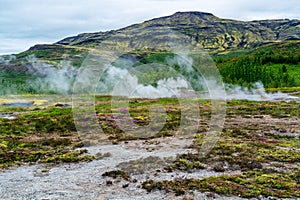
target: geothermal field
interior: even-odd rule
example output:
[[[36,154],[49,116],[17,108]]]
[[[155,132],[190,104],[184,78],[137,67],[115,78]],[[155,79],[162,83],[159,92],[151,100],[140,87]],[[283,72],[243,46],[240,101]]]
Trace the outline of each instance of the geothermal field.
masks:
[[[38,4],[29,0],[25,2],[7,1],[1,4],[0,21],[5,24],[0,35],[0,52],[7,55],[0,55],[0,200],[68,200],[81,199],[158,200],[247,199],[256,200],[300,198],[300,20],[285,18],[299,16],[299,10],[292,15],[297,6],[295,1],[281,3],[276,11],[276,1],[259,1],[260,6],[248,6],[254,2],[203,2],[160,0],[141,0],[131,3],[119,1],[87,1],[83,3],[46,1]],[[193,5],[209,6],[214,3],[220,12],[232,14],[222,18],[206,12],[194,11],[175,12],[171,15],[152,19],[116,30],[110,30],[130,22],[134,23],[148,16],[156,17],[163,13],[170,13],[174,6],[180,4],[177,10],[198,9]],[[19,16],[16,21],[2,17],[8,13]],[[25,44],[36,45],[16,54],[17,49],[23,49]],[[236,19],[228,19],[228,16],[237,16],[239,12],[243,15]],[[98,32],[73,34],[89,30],[98,30]],[[108,6],[109,2],[119,9],[113,10]],[[269,19],[280,15],[286,19]],[[69,36],[51,44],[63,35]],[[141,5],[146,8],[141,10],[135,7]],[[47,44],[35,44],[44,40]],[[137,13],[136,17],[129,17],[133,13]],[[119,11],[124,4],[126,9]],[[33,20],[32,24],[26,22]]]
[[[299,98],[287,94],[271,93],[261,94],[261,99],[256,99],[258,95],[248,91],[243,93],[236,94],[226,102],[226,114],[224,126],[219,135],[211,136],[212,101],[203,99],[195,99],[159,98],[155,99],[118,97],[118,104],[112,108],[111,104],[117,98],[110,96],[93,96],[95,102],[92,116],[84,115],[87,124],[96,119],[98,125],[91,124],[97,131],[82,133],[77,131],[72,112],[72,99],[66,96],[46,95],[7,96],[1,100],[0,112],[1,136],[1,170],[0,177],[1,199],[135,199],[237,199],[270,196],[289,198],[299,195],[299,153],[300,149],[299,108]],[[197,105],[200,115],[198,119],[189,119],[198,123],[190,124],[182,123],[183,112],[190,108],[181,106],[180,102]],[[124,113],[136,125],[128,134],[117,126]],[[157,121],[151,125],[149,108],[161,105],[164,121]],[[240,97],[246,94],[256,100],[235,100],[236,96]],[[203,154],[203,146],[213,140],[214,145]],[[147,135],[137,131],[142,126]]]

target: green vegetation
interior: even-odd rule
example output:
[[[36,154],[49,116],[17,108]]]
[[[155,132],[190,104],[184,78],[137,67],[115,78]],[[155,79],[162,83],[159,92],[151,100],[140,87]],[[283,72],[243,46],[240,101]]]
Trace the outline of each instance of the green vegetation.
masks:
[[[126,180],[130,180],[130,176],[126,174],[126,172],[119,170],[113,170],[115,171],[111,171],[103,173],[102,176],[106,177],[105,176],[111,177],[115,179],[115,178],[120,177]]]
[[[233,176],[226,176],[212,177],[201,179],[179,179],[168,181],[156,182],[152,180],[146,181],[143,184],[143,188],[149,192],[155,189],[159,189],[169,191],[174,191],[178,195],[186,194],[185,193],[190,190],[198,190],[202,192],[215,192],[222,195],[231,196],[238,196],[246,198],[257,197],[261,196],[268,197],[270,196],[284,198],[299,197],[300,195],[299,168],[296,172],[276,173],[269,173],[258,171],[249,171],[241,175]]]
[[[12,120],[0,118],[0,168],[4,168],[13,165],[25,163],[46,162],[68,162],[89,161],[93,159],[93,157],[84,154],[85,150],[73,150],[77,147],[83,146],[77,134],[73,120],[72,121],[71,109],[50,108],[43,110],[38,110],[34,109],[32,110],[23,108],[23,115],[21,109],[17,119]],[[1,109],[8,113],[16,108],[7,106],[4,110],[3,106]]]
[[[34,81],[36,77],[30,75],[23,72],[17,72],[13,70],[6,70],[0,69],[0,95],[11,94],[27,94],[38,93],[38,91],[34,86],[34,85],[29,84],[28,80]]]
[[[265,87],[270,88],[287,87],[300,86],[300,42],[288,42],[276,44],[268,45],[258,48],[240,56],[234,57],[231,54],[227,55],[217,56],[215,60],[219,68],[225,82],[229,83],[250,86],[248,85],[257,81],[261,81]]]
[[[81,63],[87,54],[88,49],[76,47],[59,45],[37,45],[32,47],[28,50],[24,52],[15,55],[17,59],[16,60],[11,62],[11,64],[26,64],[26,63],[28,56],[33,56],[38,59],[42,62],[56,66],[59,66],[61,61],[63,60],[67,60],[72,62],[74,67],[79,67]]]

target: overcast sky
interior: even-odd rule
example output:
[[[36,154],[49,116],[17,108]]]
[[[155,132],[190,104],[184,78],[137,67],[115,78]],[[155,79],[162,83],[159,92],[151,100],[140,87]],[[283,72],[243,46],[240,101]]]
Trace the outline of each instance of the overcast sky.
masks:
[[[170,15],[178,11],[200,11],[209,12],[219,17],[243,20],[270,19],[286,18],[293,19],[300,19],[300,0],[211,0],[213,1],[203,0],[0,0],[0,54],[18,53],[27,49],[35,44],[42,43],[53,43],[68,36],[76,35],[80,33],[102,31],[121,28],[132,24],[142,22],[157,17]]]

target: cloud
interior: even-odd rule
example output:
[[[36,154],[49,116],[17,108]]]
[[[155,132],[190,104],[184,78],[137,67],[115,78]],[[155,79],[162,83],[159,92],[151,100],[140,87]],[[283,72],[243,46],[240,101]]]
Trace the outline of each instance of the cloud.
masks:
[[[7,54],[11,54],[21,52],[27,49],[28,47],[33,46],[36,44],[44,44],[49,42],[50,41],[46,38],[22,38],[19,39],[15,38],[10,38],[6,37],[2,38],[0,36],[0,55]]]
[[[121,28],[136,23],[142,22],[149,19],[166,15],[170,15],[178,11],[201,11],[210,12],[222,18],[232,18],[242,20],[248,20],[272,18],[300,18],[299,10],[300,4],[300,0],[288,0],[284,1],[278,0],[254,0],[250,1],[230,0],[216,0],[212,1],[196,0],[129,0],[125,1],[117,0],[87,0],[83,1],[65,0],[45,0],[41,1],[37,0],[0,0],[0,34],[0,54],[23,51],[29,48],[34,42],[41,43],[39,42],[53,43],[63,38],[85,32],[90,32],[103,31]]]

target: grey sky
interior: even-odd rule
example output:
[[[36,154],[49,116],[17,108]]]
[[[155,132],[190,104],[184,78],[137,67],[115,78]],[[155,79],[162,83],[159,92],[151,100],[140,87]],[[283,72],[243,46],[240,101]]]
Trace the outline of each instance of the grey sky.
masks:
[[[142,22],[153,18],[172,14],[178,11],[200,11],[209,12],[221,18],[229,18],[241,20],[270,19],[283,18],[296,19],[300,19],[300,0],[253,0],[249,1],[243,0],[215,0],[209,1],[205,0],[128,0],[124,1],[118,0],[0,0],[0,54],[17,53],[26,50],[31,46],[38,43],[52,43],[69,36],[75,35],[85,32],[90,32],[103,31],[120,28],[136,23]]]

